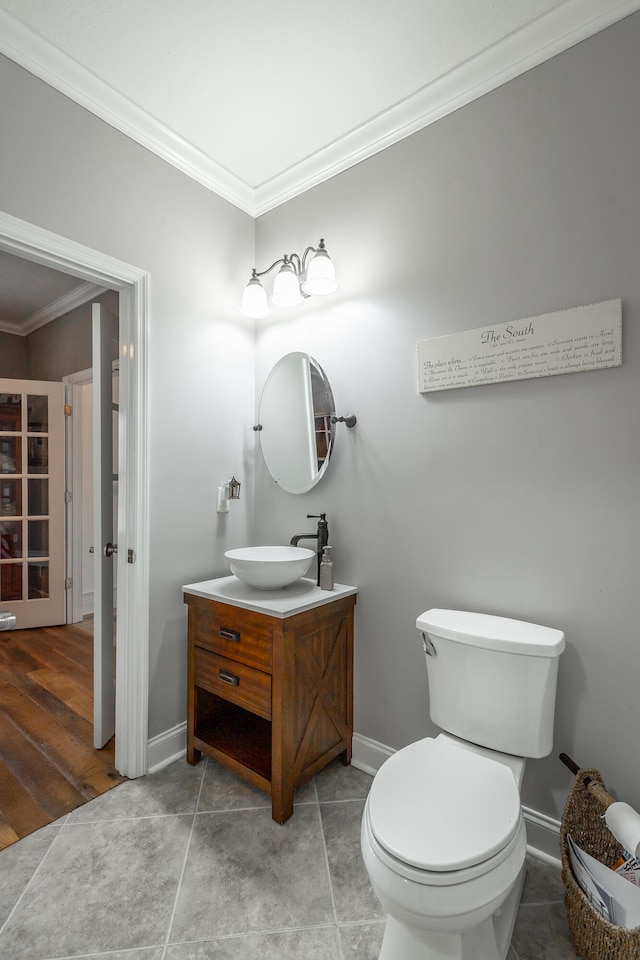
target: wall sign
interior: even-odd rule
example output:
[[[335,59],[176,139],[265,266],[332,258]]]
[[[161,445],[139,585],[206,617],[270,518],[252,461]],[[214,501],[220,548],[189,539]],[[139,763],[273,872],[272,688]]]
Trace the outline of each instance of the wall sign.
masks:
[[[622,321],[621,300],[617,299],[513,322],[496,324],[477,329],[425,340],[418,342],[418,392],[426,392],[586,371],[622,365]]]

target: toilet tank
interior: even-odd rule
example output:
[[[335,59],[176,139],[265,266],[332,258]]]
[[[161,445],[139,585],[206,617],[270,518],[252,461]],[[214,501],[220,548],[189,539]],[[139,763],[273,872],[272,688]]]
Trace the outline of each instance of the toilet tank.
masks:
[[[417,628],[422,632],[427,664],[431,719],[442,729],[464,740],[495,750],[522,757],[538,758],[550,754],[553,744],[553,732],[558,662],[565,645],[564,633],[559,630],[511,619],[462,611],[431,609],[417,618]]]

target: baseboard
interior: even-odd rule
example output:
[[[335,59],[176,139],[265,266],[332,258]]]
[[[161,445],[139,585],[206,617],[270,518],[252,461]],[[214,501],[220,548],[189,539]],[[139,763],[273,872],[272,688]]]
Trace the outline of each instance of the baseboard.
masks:
[[[527,830],[528,852],[534,857],[560,869],[560,822],[527,807],[522,807]],[[385,760],[395,752],[392,748],[359,734],[354,734],[352,746],[352,762],[354,766],[374,776]]]
[[[180,759],[186,752],[186,720],[172,728],[148,740],[148,773],[154,773],[166,767],[176,760]]]
[[[523,813],[527,830],[528,849],[531,855],[560,869],[561,865],[560,834],[561,823],[554,819],[529,808],[523,806]]]
[[[357,768],[373,776],[375,775],[386,759],[387,759],[396,751],[378,742],[354,732],[352,740],[352,764]]]
[[[92,590],[91,592],[83,593],[81,598],[82,602],[82,615],[85,616],[92,615],[94,612],[94,593]]]

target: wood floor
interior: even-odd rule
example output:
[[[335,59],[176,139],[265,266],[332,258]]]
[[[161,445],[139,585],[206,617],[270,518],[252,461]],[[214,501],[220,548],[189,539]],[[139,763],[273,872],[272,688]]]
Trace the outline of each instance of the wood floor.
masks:
[[[93,750],[93,643],[91,634],[78,624],[34,630],[4,631],[0,633],[0,850],[124,781],[115,769],[113,739],[100,751]]]

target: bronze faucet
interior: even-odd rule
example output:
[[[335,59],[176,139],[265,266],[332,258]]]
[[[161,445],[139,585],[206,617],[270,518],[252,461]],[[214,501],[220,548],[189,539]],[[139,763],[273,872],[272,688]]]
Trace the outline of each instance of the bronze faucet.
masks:
[[[318,518],[317,533],[303,534],[297,534],[292,537],[290,541],[291,545],[297,546],[300,540],[313,539],[317,541],[317,583],[319,586],[320,574],[320,564],[322,559],[324,547],[328,544],[329,534],[328,529],[328,525],[325,512],[318,515],[307,515],[307,518]]]

